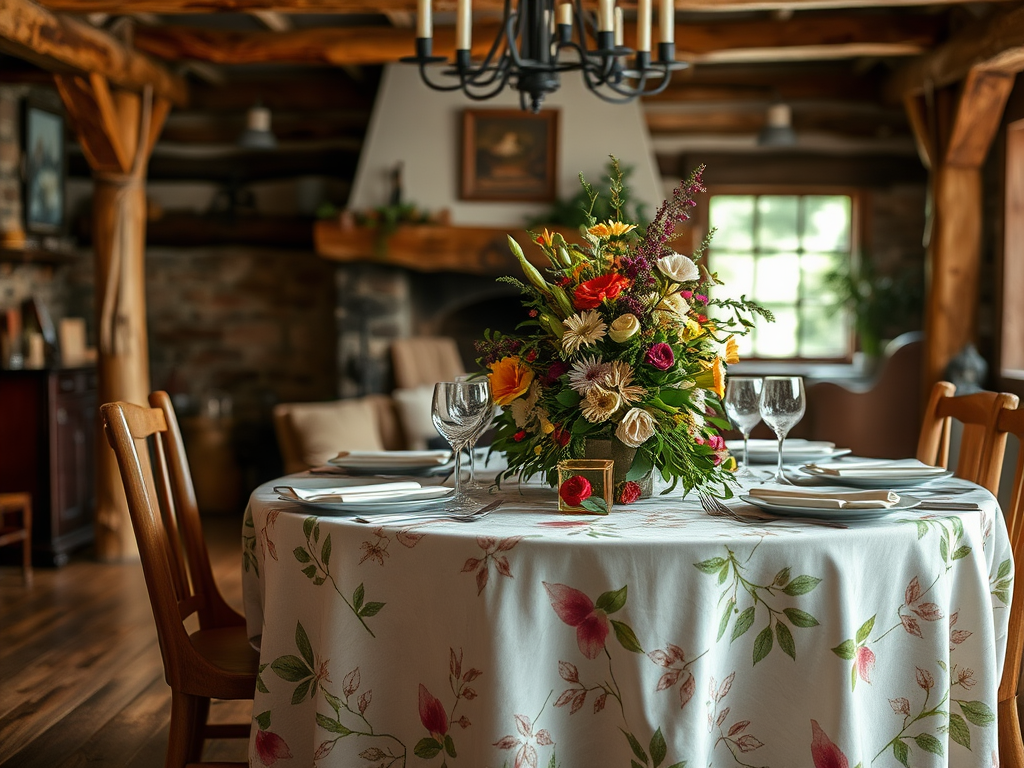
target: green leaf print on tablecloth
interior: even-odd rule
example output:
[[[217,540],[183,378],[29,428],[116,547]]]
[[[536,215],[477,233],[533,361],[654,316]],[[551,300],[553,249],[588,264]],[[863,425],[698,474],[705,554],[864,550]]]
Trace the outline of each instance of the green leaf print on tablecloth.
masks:
[[[801,574],[792,579],[790,567],[781,568],[769,584],[758,584],[745,577],[747,565],[740,562],[735,553],[726,546],[726,557],[715,557],[693,564],[703,573],[717,576],[719,585],[725,585],[718,602],[722,606],[717,639],[722,640],[731,623],[730,644],[748,632],[756,623],[758,606],[763,606],[767,613],[767,623],[754,639],[752,658],[755,664],[767,657],[777,642],[782,651],[796,660],[796,643],[789,625],[804,629],[818,626],[819,622],[810,613],[792,606],[778,607],[782,597],[798,597],[813,591],[822,580],[817,577]],[[753,603],[741,609],[748,599]],[[746,562],[754,555],[752,551]]]

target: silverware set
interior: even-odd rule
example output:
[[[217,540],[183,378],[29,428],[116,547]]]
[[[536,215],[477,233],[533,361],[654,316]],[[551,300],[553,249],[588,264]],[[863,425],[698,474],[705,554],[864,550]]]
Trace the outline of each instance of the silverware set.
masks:
[[[504,499],[498,499],[478,509],[466,513],[444,512],[394,513],[356,517],[352,518],[355,522],[376,525],[409,523],[414,524],[439,521],[467,523],[474,522],[486,516],[503,503]]]
[[[719,499],[706,491],[698,491],[698,496],[701,506],[710,517],[724,517],[744,524],[768,524],[774,522],[797,522],[834,528],[847,529],[848,525],[837,522],[805,517],[781,517],[762,511],[740,513],[730,508]]]

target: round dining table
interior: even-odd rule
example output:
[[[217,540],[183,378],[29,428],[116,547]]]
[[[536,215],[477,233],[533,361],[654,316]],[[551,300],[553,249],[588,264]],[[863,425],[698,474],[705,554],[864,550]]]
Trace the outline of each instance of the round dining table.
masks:
[[[338,486],[346,478],[305,473],[266,483],[253,493],[243,522],[244,603],[249,636],[261,655],[249,749],[250,764],[390,768],[634,768],[886,766],[993,766],[998,763],[996,699],[1005,648],[1013,574],[1010,544],[997,502],[985,489],[949,477],[918,492],[930,509],[904,509],[835,528],[801,517],[745,521],[707,513],[694,494],[671,493],[615,507],[605,516],[563,514],[550,487],[511,483],[479,495],[480,505],[501,499],[500,507],[474,522],[431,520],[378,524],[279,498],[275,485],[308,489]],[[728,506],[739,513],[755,510],[736,499]],[[943,509],[943,501],[974,508]]]

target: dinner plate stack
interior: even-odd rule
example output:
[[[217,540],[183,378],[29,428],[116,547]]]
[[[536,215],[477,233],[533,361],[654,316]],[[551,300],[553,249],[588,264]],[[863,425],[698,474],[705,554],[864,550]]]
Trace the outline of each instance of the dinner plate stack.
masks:
[[[783,462],[789,464],[815,462],[833,459],[850,453],[850,449],[838,448],[833,442],[807,440],[794,438],[785,440],[783,451]],[[750,464],[776,464],[778,459],[778,440],[750,439],[748,443],[749,459]],[[743,447],[743,440],[730,440],[725,442],[729,451],[738,459],[742,459]]]

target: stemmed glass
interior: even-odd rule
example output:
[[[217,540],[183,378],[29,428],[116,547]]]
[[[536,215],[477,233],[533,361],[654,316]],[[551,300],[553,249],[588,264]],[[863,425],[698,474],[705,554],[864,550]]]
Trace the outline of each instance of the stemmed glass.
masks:
[[[805,396],[803,378],[795,376],[771,376],[764,379],[759,401],[759,409],[762,420],[774,431],[778,439],[778,460],[777,469],[773,479],[776,483],[793,485],[783,474],[783,451],[785,438],[790,429],[801,419],[805,411]]]
[[[473,502],[463,489],[461,475],[462,453],[469,441],[474,438],[486,413],[493,408],[488,380],[474,381],[440,382],[434,386],[432,405],[432,420],[440,435],[445,438],[452,448],[455,460],[453,496],[446,506],[451,510],[462,510],[470,507]]]
[[[730,376],[727,381],[727,387],[723,405],[726,413],[734,428],[741,432],[743,439],[743,459],[742,466],[734,475],[739,479],[754,479],[760,476],[750,469],[748,441],[751,431],[761,419],[759,402],[762,389],[762,381],[761,377]]]
[[[468,492],[480,491],[483,485],[477,481],[475,475],[475,446],[478,440],[491,425],[493,420],[493,409],[485,409],[482,415],[481,420],[477,428],[473,433],[467,444],[469,460],[469,478],[462,488]],[[469,374],[465,374],[454,377],[456,382],[472,381]],[[483,378],[475,380],[489,385],[488,379]]]

